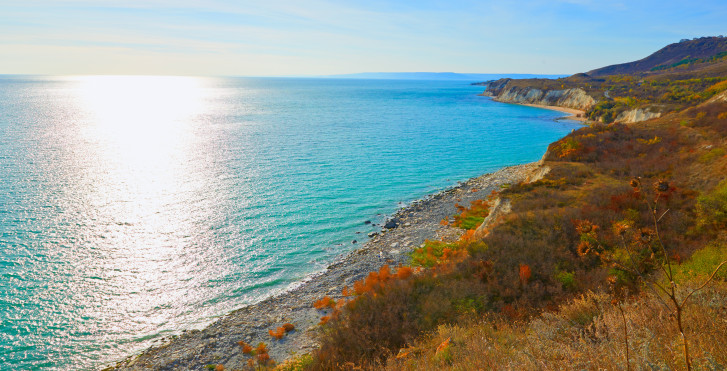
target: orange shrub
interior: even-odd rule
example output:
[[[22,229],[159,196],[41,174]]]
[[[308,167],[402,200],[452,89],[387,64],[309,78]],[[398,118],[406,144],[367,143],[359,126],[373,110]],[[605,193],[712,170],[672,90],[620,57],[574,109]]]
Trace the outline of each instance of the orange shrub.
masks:
[[[366,292],[365,283],[364,285],[364,280],[358,280],[360,281],[355,281],[353,287],[354,292],[356,295],[360,295]]]
[[[325,308],[328,307],[332,308],[336,306],[336,301],[332,299],[328,296],[325,296],[325,297],[314,302],[314,306],[315,308],[320,310]]]
[[[436,354],[438,354],[448,348],[450,344],[451,337],[449,337],[439,345],[436,349],[435,355]]]
[[[528,281],[531,277],[531,267],[526,264],[520,264],[519,271],[519,275],[520,281],[522,285],[526,285]]]
[[[284,337],[286,332],[284,327],[280,327],[275,330],[269,330],[269,332],[270,336],[274,338],[279,340],[283,338]]]
[[[401,266],[397,268],[397,270],[396,275],[398,279],[403,280],[407,279],[411,276],[413,272],[411,267],[407,266]]]
[[[392,278],[391,271],[389,265],[383,265],[379,270],[378,274],[378,278],[381,283],[385,283],[387,281]]]
[[[257,347],[256,350],[257,353],[267,353],[268,351],[267,345],[263,342],[260,342]]]
[[[242,349],[242,351],[244,354],[248,354],[252,353],[253,349],[250,345],[243,341],[238,341],[237,345],[238,344]]]
[[[292,324],[290,323],[286,323],[281,327],[283,328],[285,332],[290,332],[294,330],[295,328],[296,327]]]
[[[468,229],[460,238],[460,240],[467,241],[468,241],[472,240],[476,231],[476,229]]]

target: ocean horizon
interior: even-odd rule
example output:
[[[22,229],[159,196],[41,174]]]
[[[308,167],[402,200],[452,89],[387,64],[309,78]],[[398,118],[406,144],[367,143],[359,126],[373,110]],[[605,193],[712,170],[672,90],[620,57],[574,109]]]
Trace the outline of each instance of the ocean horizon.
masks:
[[[555,120],[564,114],[545,109],[500,103],[479,95],[483,88],[460,81],[317,79],[313,78],[206,78],[158,76],[86,76],[68,77],[3,75],[0,81],[0,244],[0,365],[10,368],[57,369],[91,369],[139,352],[160,338],[203,327],[235,309],[289,289],[366,241],[368,233],[380,230],[380,224],[403,205],[471,178],[503,167],[539,160],[549,144],[581,125],[573,121]]]

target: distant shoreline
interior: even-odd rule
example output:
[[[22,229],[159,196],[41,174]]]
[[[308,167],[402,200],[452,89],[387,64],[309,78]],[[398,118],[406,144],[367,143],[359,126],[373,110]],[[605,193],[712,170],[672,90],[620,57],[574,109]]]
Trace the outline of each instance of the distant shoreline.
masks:
[[[587,119],[584,111],[576,109],[569,108],[557,106],[545,105],[536,104],[520,103],[513,103],[520,105],[553,110],[571,114],[562,118],[566,119],[580,121],[586,121]]]
[[[523,103],[504,101],[498,100],[497,96],[493,96],[487,90],[478,96],[490,97],[493,101],[503,103],[519,105],[552,110],[567,113],[570,115],[566,116],[560,118],[571,120],[583,122],[588,121],[585,111],[572,108],[551,105],[547,105],[528,103]]]

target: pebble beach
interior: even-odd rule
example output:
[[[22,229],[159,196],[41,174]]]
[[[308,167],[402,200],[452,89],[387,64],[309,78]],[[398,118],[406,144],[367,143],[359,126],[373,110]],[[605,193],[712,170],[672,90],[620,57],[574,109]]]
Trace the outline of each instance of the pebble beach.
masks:
[[[344,286],[349,286],[385,264],[392,266],[409,263],[409,253],[427,240],[456,240],[464,231],[441,223],[442,219],[449,218],[458,213],[455,204],[466,206],[472,201],[486,198],[493,191],[528,179],[539,169],[538,162],[504,168],[496,172],[472,178],[455,186],[411,203],[392,215],[377,233],[372,233],[362,247],[339,258],[322,272],[311,276],[291,290],[237,310],[217,320],[202,330],[185,331],[181,335],[163,339],[159,343],[140,354],[126,359],[110,368],[120,370],[202,370],[208,365],[222,364],[227,369],[242,369],[249,357],[243,354],[237,342],[242,341],[250,344],[267,343],[271,358],[279,363],[295,355],[309,352],[316,347],[315,336],[320,318],[327,313],[313,308],[313,302],[327,295],[338,300]],[[296,329],[280,340],[273,339],[267,332],[290,322]]]

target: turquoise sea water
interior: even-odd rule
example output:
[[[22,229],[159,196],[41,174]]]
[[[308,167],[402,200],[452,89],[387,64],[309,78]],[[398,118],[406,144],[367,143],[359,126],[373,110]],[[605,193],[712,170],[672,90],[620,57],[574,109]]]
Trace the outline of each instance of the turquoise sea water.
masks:
[[[38,77],[0,76],[0,369],[90,369],[122,358],[149,346],[153,339],[206,325],[216,317],[280,291],[323,268],[336,257],[357,247],[375,227],[363,223],[367,220],[379,221],[405,203],[500,167],[538,160],[549,144],[578,126],[574,122],[553,121],[562,114],[542,109],[502,104],[477,95],[483,88],[460,82],[255,78],[110,77]]]

